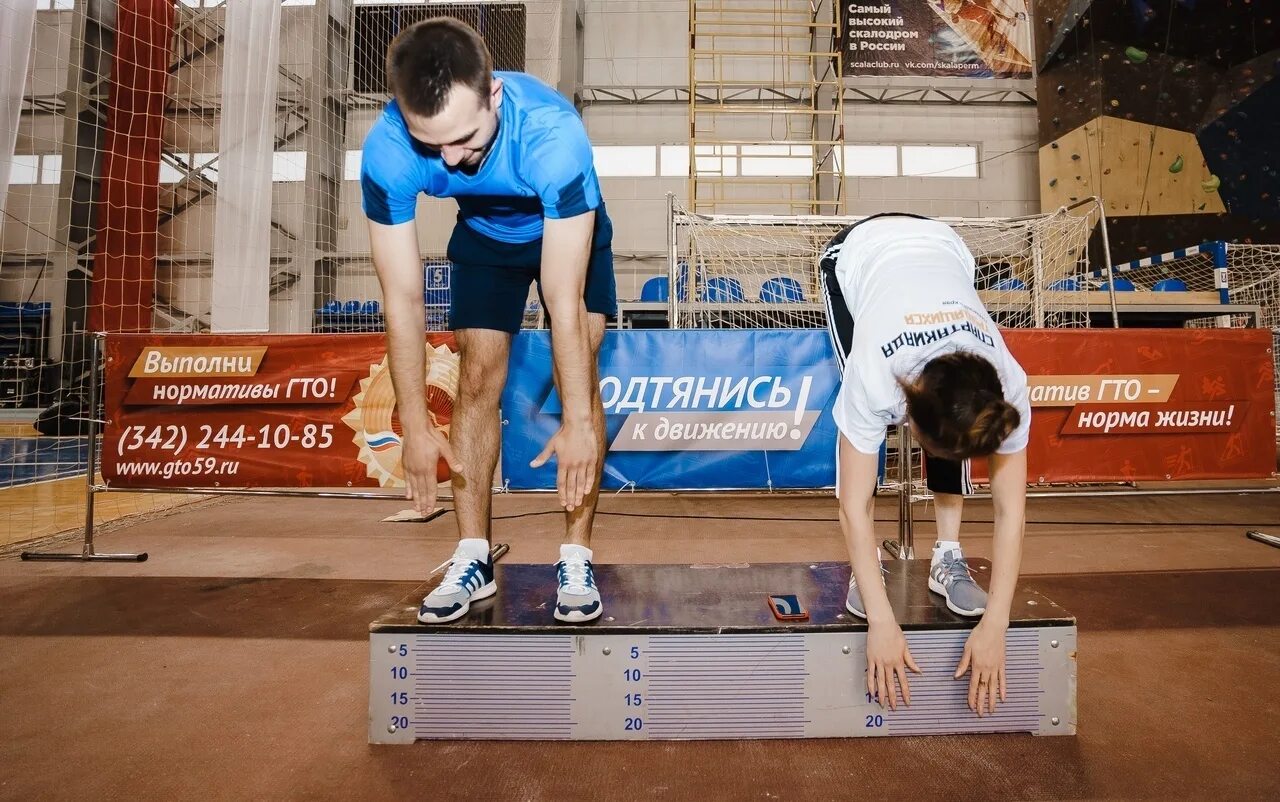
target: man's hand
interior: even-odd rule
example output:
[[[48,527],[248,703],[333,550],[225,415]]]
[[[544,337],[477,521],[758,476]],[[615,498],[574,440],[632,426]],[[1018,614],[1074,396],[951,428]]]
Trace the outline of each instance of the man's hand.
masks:
[[[529,465],[533,468],[542,467],[554,453],[557,463],[557,486],[560,502],[567,511],[572,511],[583,503],[584,498],[590,493],[597,474],[597,464],[599,448],[593,429],[589,424],[579,425],[563,425],[549,441],[544,449]]]
[[[970,670],[970,681],[968,695],[968,707],[981,717],[985,708],[988,714],[995,714],[997,694],[1001,703],[1006,699],[1005,645],[1005,635],[1007,627],[989,622],[984,618],[974,629],[966,642],[962,657],[954,677],[958,679]]]
[[[443,457],[452,472],[461,474],[464,469],[452,452],[448,439],[432,426],[420,434],[412,435],[406,432],[402,440],[401,460],[406,482],[406,498],[412,500],[417,513],[426,516],[434,511],[437,497],[437,473],[439,460]]]
[[[867,664],[867,690],[882,707],[887,704],[891,710],[896,710],[899,689],[905,705],[910,706],[910,694],[907,673],[908,669],[917,673],[922,673],[912,657],[901,629],[894,621],[882,623],[873,623],[869,626],[866,646]]]

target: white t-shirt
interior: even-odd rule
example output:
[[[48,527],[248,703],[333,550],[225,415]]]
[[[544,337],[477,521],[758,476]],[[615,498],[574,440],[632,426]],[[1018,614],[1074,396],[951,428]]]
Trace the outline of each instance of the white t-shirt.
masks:
[[[837,427],[859,452],[877,453],[889,426],[906,421],[906,399],[895,378],[914,379],[930,359],[954,351],[965,351],[985,358],[996,367],[1006,400],[1020,412],[1021,422],[996,451],[1002,454],[1012,454],[1027,446],[1031,417],[1026,374],[1010,354],[994,322],[984,308],[974,286],[975,260],[962,239],[945,223],[904,216],[889,216],[869,220],[852,229],[843,243],[835,265],[836,278],[854,322],[852,342],[834,411]]]

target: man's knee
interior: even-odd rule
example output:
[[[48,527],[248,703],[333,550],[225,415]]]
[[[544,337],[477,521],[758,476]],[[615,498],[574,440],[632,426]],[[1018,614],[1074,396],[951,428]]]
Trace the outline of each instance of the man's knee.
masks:
[[[460,360],[460,393],[471,399],[497,402],[505,383],[510,347],[510,335],[497,331],[470,329],[457,332]]]

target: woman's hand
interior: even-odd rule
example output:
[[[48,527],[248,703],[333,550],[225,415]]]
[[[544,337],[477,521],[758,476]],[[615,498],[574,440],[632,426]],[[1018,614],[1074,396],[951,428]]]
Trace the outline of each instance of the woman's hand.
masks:
[[[866,652],[867,656],[867,690],[882,707],[887,703],[891,710],[896,710],[897,696],[899,688],[904,704],[911,705],[907,669],[922,674],[912,657],[901,629],[894,621],[882,623],[871,623],[868,629]]]
[[[1006,699],[1005,645],[1005,635],[1007,627],[989,623],[985,618],[973,630],[966,643],[961,660],[954,677],[959,679],[970,670],[970,681],[967,706],[981,717],[985,708],[988,714],[995,714],[997,694],[1001,703]]]

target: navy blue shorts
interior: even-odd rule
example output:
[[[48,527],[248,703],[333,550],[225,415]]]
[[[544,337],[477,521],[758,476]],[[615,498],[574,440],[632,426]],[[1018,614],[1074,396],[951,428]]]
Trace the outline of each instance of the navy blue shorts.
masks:
[[[526,243],[507,243],[493,239],[474,230],[459,218],[448,245],[447,254],[451,264],[450,287],[450,328],[454,330],[476,328],[516,333],[521,327],[530,284],[536,281],[544,309],[541,278],[542,238]],[[596,210],[595,228],[584,293],[586,311],[616,317],[617,307],[612,248],[612,225],[603,206]]]

